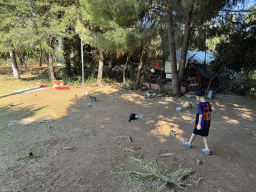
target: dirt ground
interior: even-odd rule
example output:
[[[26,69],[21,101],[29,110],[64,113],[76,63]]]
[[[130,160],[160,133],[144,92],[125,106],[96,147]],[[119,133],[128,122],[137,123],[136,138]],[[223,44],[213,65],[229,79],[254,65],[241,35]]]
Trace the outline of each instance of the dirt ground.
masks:
[[[152,183],[144,182],[139,183],[131,182],[119,174],[120,170],[129,171],[147,172],[128,161],[131,153],[123,151],[120,147],[133,149],[145,159],[153,162],[157,161],[158,165],[167,170],[175,171],[180,167],[197,169],[194,175],[190,176],[186,181],[193,185],[185,187],[187,191],[204,192],[217,192],[238,191],[248,192],[255,191],[256,182],[256,137],[252,133],[255,128],[256,117],[255,112],[256,100],[232,94],[226,96],[222,101],[218,100],[224,95],[220,94],[210,101],[213,109],[208,143],[213,155],[206,155],[201,150],[204,146],[202,138],[197,137],[193,144],[191,149],[186,149],[180,141],[189,139],[193,129],[196,111],[196,107],[189,109],[184,108],[180,111],[176,111],[176,107],[181,107],[180,102],[188,98],[163,97],[155,99],[148,99],[142,95],[146,92],[134,91],[121,91],[115,85],[100,87],[86,85],[85,91],[98,98],[100,102],[91,102],[88,96],[82,93],[82,86],[71,86],[69,90],[55,90],[50,87],[43,90],[19,94],[14,94],[13,86],[20,82],[22,87],[35,87],[36,82],[32,82],[25,85],[22,81],[16,80],[10,81],[2,79],[8,75],[1,75],[1,88],[5,85],[5,91],[0,91],[0,147],[0,191],[94,191],[98,192],[121,191],[133,192],[138,191],[182,191],[174,185],[169,185],[161,189]],[[52,122],[31,125],[7,127],[8,121],[21,119],[29,117],[50,117]],[[29,150],[40,155],[40,158],[23,161],[15,161]],[[128,122],[130,113],[143,114],[143,119]],[[173,153],[172,157],[156,157],[163,153]],[[131,142],[127,139],[118,136],[131,136]],[[203,164],[197,166],[197,159],[201,160]],[[95,108],[85,106],[90,102]],[[176,132],[175,137],[170,134],[172,130]],[[67,151],[62,149],[66,147],[73,147]],[[192,102],[196,103],[195,98],[190,98]]]

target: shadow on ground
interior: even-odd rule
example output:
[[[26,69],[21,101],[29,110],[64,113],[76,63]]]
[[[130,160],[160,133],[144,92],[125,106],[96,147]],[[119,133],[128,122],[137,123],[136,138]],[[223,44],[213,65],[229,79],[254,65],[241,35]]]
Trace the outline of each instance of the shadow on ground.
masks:
[[[8,135],[8,140],[1,148],[4,159],[1,168],[1,182],[2,190],[53,191],[162,191],[180,190],[172,185],[165,189],[160,188],[151,183],[143,182],[139,184],[130,182],[119,174],[121,170],[144,172],[148,171],[135,166],[127,160],[133,153],[124,151],[119,147],[131,149],[141,158],[154,162],[166,170],[173,172],[178,170],[180,165],[184,168],[197,168],[196,174],[191,176],[186,180],[193,186],[187,187],[188,191],[252,191],[255,187],[256,170],[255,165],[255,139],[250,133],[254,129],[255,115],[255,100],[249,101],[242,97],[227,98],[220,102],[216,99],[211,101],[213,110],[211,128],[209,136],[209,146],[213,153],[212,157],[202,153],[203,143],[201,138],[196,138],[192,149],[187,149],[181,144],[181,140],[188,140],[193,129],[196,109],[183,109],[179,112],[175,111],[183,99],[189,100],[185,97],[179,98],[165,97],[154,100],[146,98],[139,92],[120,91],[110,87],[88,89],[89,95],[98,97],[99,102],[92,102],[87,95],[71,99],[74,104],[69,106],[66,115],[50,123],[44,123],[36,125],[28,125],[23,127],[0,130],[1,140],[5,139],[2,135]],[[13,161],[21,156],[20,152],[30,150],[29,146],[39,154],[42,153],[42,158],[32,163]],[[14,112],[10,108],[1,108],[1,112],[8,111],[1,117],[14,116],[18,118],[28,116],[33,113],[29,108]],[[144,119],[128,122],[130,113],[142,114]],[[173,153],[171,157],[158,157],[163,153]],[[201,160],[203,164],[197,166],[197,159]],[[171,130],[176,131],[176,136],[171,136]],[[88,107],[86,103],[92,103],[92,107]],[[16,131],[16,136],[11,134]],[[27,133],[33,133],[26,137]],[[190,100],[196,103],[195,99]],[[8,157],[11,161],[7,162]]]

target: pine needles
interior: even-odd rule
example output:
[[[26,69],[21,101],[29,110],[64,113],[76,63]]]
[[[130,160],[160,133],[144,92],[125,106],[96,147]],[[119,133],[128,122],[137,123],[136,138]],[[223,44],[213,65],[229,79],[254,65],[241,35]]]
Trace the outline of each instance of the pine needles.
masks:
[[[191,184],[187,184],[181,183],[179,182],[184,179],[189,175],[195,172],[197,170],[187,169],[183,169],[180,164],[179,168],[176,172],[172,173],[168,171],[164,171],[160,166],[153,162],[147,161],[149,160],[140,159],[133,157],[129,157],[129,161],[134,164],[148,172],[144,173],[133,171],[123,171],[121,172],[121,176],[122,176],[130,180],[130,181],[139,182],[145,181],[149,182],[153,182],[157,185],[163,188],[168,184],[166,183],[170,183],[177,186],[179,188],[183,190],[187,191],[186,189],[181,186],[188,186]]]

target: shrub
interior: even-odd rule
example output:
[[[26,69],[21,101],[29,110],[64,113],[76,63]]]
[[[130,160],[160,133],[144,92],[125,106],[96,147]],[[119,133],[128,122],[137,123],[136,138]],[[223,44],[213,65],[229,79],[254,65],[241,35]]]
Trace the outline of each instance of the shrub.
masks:
[[[108,84],[106,83],[111,84],[116,83],[116,80],[114,79],[107,78],[103,78],[102,81],[103,83]]]
[[[97,79],[95,77],[91,76],[89,78],[88,76],[86,80],[85,78],[85,84],[92,84],[97,83]]]
[[[143,83],[138,84],[134,81],[130,83],[129,88],[132,90],[137,90],[142,88],[143,87]]]
[[[172,91],[169,87],[167,88],[161,88],[158,90],[156,91],[160,94],[165,95],[172,95]]]

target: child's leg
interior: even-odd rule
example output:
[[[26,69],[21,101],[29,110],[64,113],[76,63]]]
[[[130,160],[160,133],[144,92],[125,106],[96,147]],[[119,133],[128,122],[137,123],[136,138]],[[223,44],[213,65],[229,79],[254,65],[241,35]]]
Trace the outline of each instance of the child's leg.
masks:
[[[202,137],[204,141],[206,151],[207,150],[209,150],[206,137]]]
[[[193,132],[190,139],[190,141],[188,143],[190,146],[194,140],[196,137],[196,136]]]

